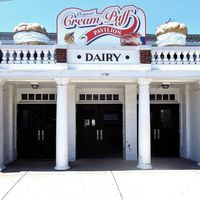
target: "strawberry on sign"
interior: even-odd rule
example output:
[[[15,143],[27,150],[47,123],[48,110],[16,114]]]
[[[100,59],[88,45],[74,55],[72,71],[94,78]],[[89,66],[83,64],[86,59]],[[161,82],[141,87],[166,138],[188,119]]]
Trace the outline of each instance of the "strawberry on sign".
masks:
[[[83,44],[88,45],[92,44],[105,45],[121,45],[136,46],[140,45],[145,44],[146,25],[145,16],[144,12],[140,9],[132,5],[121,7],[117,6],[113,6],[105,8],[104,10],[100,12],[96,9],[87,10],[83,10],[79,8],[69,8],[64,10],[58,15],[57,20],[57,44]]]

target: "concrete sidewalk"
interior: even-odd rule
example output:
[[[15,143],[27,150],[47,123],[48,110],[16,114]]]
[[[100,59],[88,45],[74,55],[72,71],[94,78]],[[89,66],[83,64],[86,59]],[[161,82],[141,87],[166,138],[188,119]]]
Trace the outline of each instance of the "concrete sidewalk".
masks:
[[[118,160],[103,159],[104,160],[89,160],[86,166],[86,160],[81,160],[73,163],[71,170],[62,172],[52,171],[46,167],[42,171],[42,165],[40,169],[36,161],[35,169],[29,170],[23,170],[20,165],[15,163],[7,168],[6,172],[0,173],[0,199],[9,200],[41,200],[112,200],[145,200],[149,199],[156,200],[182,200],[199,199],[200,175],[200,171],[194,162],[183,160],[177,160],[177,169],[175,169],[175,160],[171,159],[174,164],[174,170],[163,169],[145,170],[137,170],[130,162]],[[158,163],[167,163],[171,160],[163,160]],[[110,165],[110,170],[104,170]],[[154,165],[156,165],[156,161],[154,161]]]

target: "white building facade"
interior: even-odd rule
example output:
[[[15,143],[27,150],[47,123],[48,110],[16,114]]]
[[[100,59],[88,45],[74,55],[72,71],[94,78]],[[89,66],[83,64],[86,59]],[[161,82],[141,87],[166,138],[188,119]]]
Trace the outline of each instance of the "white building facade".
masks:
[[[156,47],[151,35],[147,37],[147,45],[134,46],[100,45],[93,46],[77,45],[61,45],[55,44],[55,34],[51,34],[52,39],[49,45],[13,45],[10,33],[0,34],[2,42],[0,49],[0,171],[4,169],[7,164],[17,159],[55,159],[55,170],[66,170],[70,168],[69,161],[75,161],[80,158],[106,158],[119,157],[125,160],[138,160],[138,169],[152,169],[151,158],[155,156],[160,157],[180,157],[193,160],[200,164],[200,129],[199,125],[200,111],[200,51],[199,42],[193,40],[196,36],[189,36],[188,46],[170,47]]]
[[[0,105],[1,137],[0,153],[1,170],[8,163],[18,158],[52,158],[56,160],[56,169],[62,170],[69,168],[69,160],[74,162],[77,158],[122,156],[125,160],[138,160],[138,167],[144,169],[151,169],[151,156],[176,156],[191,159],[200,163],[199,112],[200,91],[199,86],[199,47],[170,47],[162,48],[149,46],[109,48],[105,46],[102,50],[85,47],[68,47],[52,45],[48,46],[23,46],[1,45],[2,56],[1,69]],[[119,51],[124,59],[110,63],[106,61],[85,63],[84,57],[89,51],[92,56],[102,52],[116,55]],[[31,58],[20,57],[20,52],[26,54],[28,50],[31,54]],[[178,56],[176,60],[172,57],[176,52],[177,56],[182,53],[187,56],[182,59]],[[34,51],[39,55],[43,50],[45,57],[33,57]],[[126,55],[130,60],[127,64]],[[153,59],[148,60],[151,54]],[[165,57],[169,54],[170,58]],[[197,55],[196,59],[193,55]]]

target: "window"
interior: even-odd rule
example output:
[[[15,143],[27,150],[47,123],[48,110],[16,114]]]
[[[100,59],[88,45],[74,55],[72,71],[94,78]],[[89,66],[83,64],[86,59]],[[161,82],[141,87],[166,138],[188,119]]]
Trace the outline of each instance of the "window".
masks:
[[[103,124],[104,122],[104,127],[109,127],[118,126],[119,115],[115,113],[108,113],[104,114],[103,120],[104,118]]]
[[[168,100],[168,94],[163,94],[163,100]]]
[[[117,94],[113,94],[113,100],[119,100],[119,95]]]
[[[80,94],[79,97],[80,100],[85,100],[85,94]]]
[[[100,100],[105,100],[105,94],[100,94]]]
[[[107,100],[112,100],[112,94],[107,94],[106,97]]]
[[[170,94],[170,100],[173,101],[175,100],[175,94]]]
[[[86,100],[92,100],[92,95],[91,94],[87,94],[86,96]]]
[[[34,100],[34,94],[29,94],[29,100]]]
[[[161,109],[161,114],[160,112],[161,116],[161,123],[162,123],[164,128],[171,128],[171,110],[169,110]]]
[[[41,94],[36,94],[36,100],[41,100]]]
[[[42,100],[48,100],[48,94],[42,94]]]
[[[49,94],[49,100],[55,100],[55,94]]]
[[[98,100],[99,98],[98,99],[98,94],[93,94],[93,100]]]
[[[157,94],[156,97],[157,100],[162,100],[162,95],[161,94]]]
[[[106,101],[105,100],[109,101],[116,100],[114,101],[119,100],[119,94],[79,94],[79,100],[82,101],[86,101],[84,100],[91,101],[100,101],[98,100],[102,101]]]
[[[150,94],[150,101],[175,101],[176,99],[176,95],[174,94]],[[137,93],[137,100],[140,100],[138,99],[139,95]]]
[[[84,122],[84,127],[86,127],[90,126],[90,119],[85,119]]]
[[[155,94],[150,94],[150,100],[155,100]]]
[[[21,96],[21,100],[24,101],[35,101],[33,100],[39,101],[46,100],[44,101],[51,100],[51,101],[54,100],[55,102],[56,98],[56,94],[51,94],[53,93],[49,94],[44,94],[38,93],[40,94],[36,93],[38,94],[31,94],[33,93],[28,94],[22,93]]]
[[[27,100],[27,96],[28,98],[27,94],[22,94],[21,97],[22,100]]]

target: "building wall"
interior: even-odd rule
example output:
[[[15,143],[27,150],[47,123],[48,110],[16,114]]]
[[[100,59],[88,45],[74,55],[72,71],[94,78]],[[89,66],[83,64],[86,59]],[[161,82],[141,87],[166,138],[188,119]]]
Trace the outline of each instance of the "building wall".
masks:
[[[137,86],[135,85],[126,85],[125,88],[125,101],[124,108],[125,106],[124,113],[124,120],[125,128],[124,133],[125,131],[124,138],[124,158],[127,160],[137,160]]]
[[[79,99],[79,94],[119,94],[119,101],[103,101],[106,103],[119,103],[123,104],[123,155],[126,160],[137,160],[137,85],[126,85],[125,87],[117,88],[78,88],[74,85],[68,85],[68,120],[69,125],[68,129],[69,139],[69,160],[72,161],[76,160],[76,104],[99,103],[103,103],[103,102],[95,102],[87,101],[81,102]],[[150,94],[176,94],[176,99],[174,102],[156,101],[150,103],[180,103],[180,122],[181,157],[188,157],[188,137],[187,133],[188,129],[188,107],[186,105],[187,99],[191,96],[185,86],[181,90],[178,88],[171,88],[167,90],[164,90],[160,88],[150,88]],[[12,139],[8,137],[9,133],[9,117],[8,115],[9,111],[8,98],[9,88],[6,84],[4,94],[4,120],[5,158],[5,162],[9,162],[9,140]],[[56,103],[55,101],[53,102],[24,101],[24,102],[20,100],[22,93],[56,93],[56,88],[44,88],[36,90],[33,90],[29,88],[19,88],[16,90],[14,90],[14,94],[17,93],[16,98],[16,103]],[[190,112],[193,114],[192,119],[195,118],[200,117],[195,105],[198,104],[200,96],[200,92],[192,92],[196,94],[190,99],[192,108],[196,112]],[[192,149],[191,158],[197,160],[198,151],[200,148],[198,147],[199,143],[197,143],[196,139],[199,135],[193,133],[191,140],[191,146],[196,148]],[[15,116],[13,120],[14,138],[14,143],[13,148],[16,148],[15,125]],[[197,133],[199,124],[197,119],[195,123]],[[186,98],[186,92],[188,96]],[[12,111],[15,112],[15,109]]]
[[[183,157],[187,157],[187,151],[186,147],[187,148],[186,136],[187,132],[186,134],[187,129],[186,126],[187,118],[186,114],[187,116],[186,109],[187,111],[186,98],[186,91],[185,87],[181,89],[181,101],[182,103],[180,109],[181,111],[182,121],[181,125],[182,123],[182,138],[180,140],[180,156]]]
[[[191,105],[191,136],[190,140],[191,152],[190,158],[195,161],[200,162],[200,125],[200,89],[198,85],[194,85],[191,89],[190,95]]]
[[[8,98],[9,98],[8,93],[8,85],[5,84],[4,86],[3,93],[3,119],[4,125],[3,123],[4,137],[4,160],[5,164],[9,162],[9,128],[8,130],[9,122],[9,117],[8,112],[9,114],[9,110],[8,107],[9,109]]]
[[[190,85],[185,85],[181,90],[182,104],[180,112],[181,112],[182,118],[182,123],[181,121],[182,129],[182,137],[180,142],[181,146],[181,149],[180,156],[184,158],[190,158],[191,154],[191,117],[192,104],[191,101],[192,100],[191,87]]]

